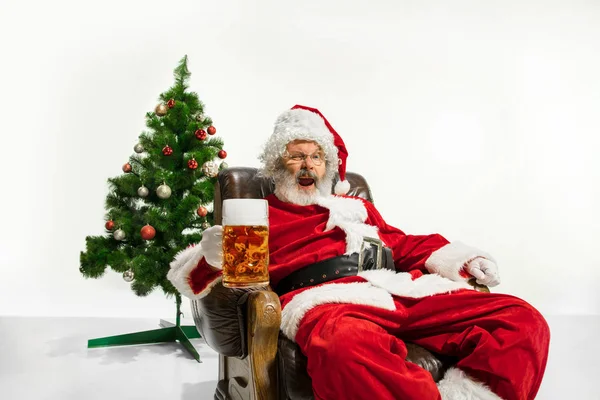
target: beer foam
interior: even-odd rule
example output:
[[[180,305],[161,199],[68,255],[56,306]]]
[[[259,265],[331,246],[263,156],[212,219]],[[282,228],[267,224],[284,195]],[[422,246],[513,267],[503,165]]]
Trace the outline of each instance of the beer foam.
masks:
[[[223,201],[222,210],[222,224],[225,226],[251,225],[268,226],[268,204],[266,200],[262,199],[250,199],[245,198],[241,199],[227,199]]]

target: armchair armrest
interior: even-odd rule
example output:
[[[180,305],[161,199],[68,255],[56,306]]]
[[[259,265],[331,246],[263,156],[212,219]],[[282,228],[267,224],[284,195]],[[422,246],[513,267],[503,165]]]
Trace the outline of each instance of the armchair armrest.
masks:
[[[277,399],[278,388],[276,359],[281,318],[281,306],[277,294],[270,290],[260,290],[249,294],[247,305],[248,325],[248,355],[252,377],[250,381],[253,386],[253,390],[258,400]]]
[[[275,332],[278,334],[281,309],[278,297],[275,293],[265,288],[254,288],[240,289],[226,288],[219,282],[208,295],[198,300],[191,301],[192,312],[196,327],[209,346],[223,356],[244,359],[248,354],[248,346],[250,319],[251,315],[247,312],[252,308],[257,314],[262,306],[265,316],[256,316],[257,329],[263,329],[262,324],[269,326],[276,322]],[[258,297],[259,293],[265,294]]]
[[[220,283],[215,285],[208,295],[198,300],[191,301],[192,312],[196,327],[209,346],[218,353],[228,357],[245,358],[247,354],[246,303],[249,295],[254,289],[234,289],[226,288]]]
[[[276,358],[281,317],[281,306],[277,294],[267,288],[231,289],[217,284],[208,295],[191,303],[194,318],[197,328],[209,346],[220,354],[219,361],[219,382],[215,399],[242,398],[251,398],[257,400],[276,400],[278,391]]]

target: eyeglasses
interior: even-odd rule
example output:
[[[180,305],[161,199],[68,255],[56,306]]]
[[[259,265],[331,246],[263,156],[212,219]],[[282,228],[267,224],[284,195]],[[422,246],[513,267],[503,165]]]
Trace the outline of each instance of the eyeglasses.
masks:
[[[319,152],[309,155],[300,152],[296,153],[290,153],[292,154],[286,152],[283,156],[283,158],[287,159],[294,163],[298,163],[305,162],[306,158],[310,158],[311,162],[316,166],[320,166],[326,159],[323,153]]]

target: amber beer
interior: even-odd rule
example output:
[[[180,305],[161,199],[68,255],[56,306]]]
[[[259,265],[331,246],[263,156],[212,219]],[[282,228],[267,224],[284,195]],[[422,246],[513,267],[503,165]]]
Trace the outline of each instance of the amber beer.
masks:
[[[228,199],[223,201],[223,285],[227,287],[241,287],[264,286],[269,284],[269,275],[268,271],[269,261],[268,238],[269,234],[268,223],[268,205],[265,200],[251,199]]]

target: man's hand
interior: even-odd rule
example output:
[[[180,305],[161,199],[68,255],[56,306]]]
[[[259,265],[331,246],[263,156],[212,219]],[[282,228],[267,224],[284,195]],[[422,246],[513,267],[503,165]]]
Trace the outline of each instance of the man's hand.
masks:
[[[468,263],[465,269],[469,274],[473,276],[478,284],[486,285],[490,287],[496,286],[500,283],[500,279],[497,265],[493,262],[482,257],[478,257]]]
[[[222,234],[223,228],[219,225],[215,225],[205,230],[202,234],[202,239],[200,243],[204,252],[204,257],[207,263],[212,266],[221,269],[223,264],[222,241]]]

